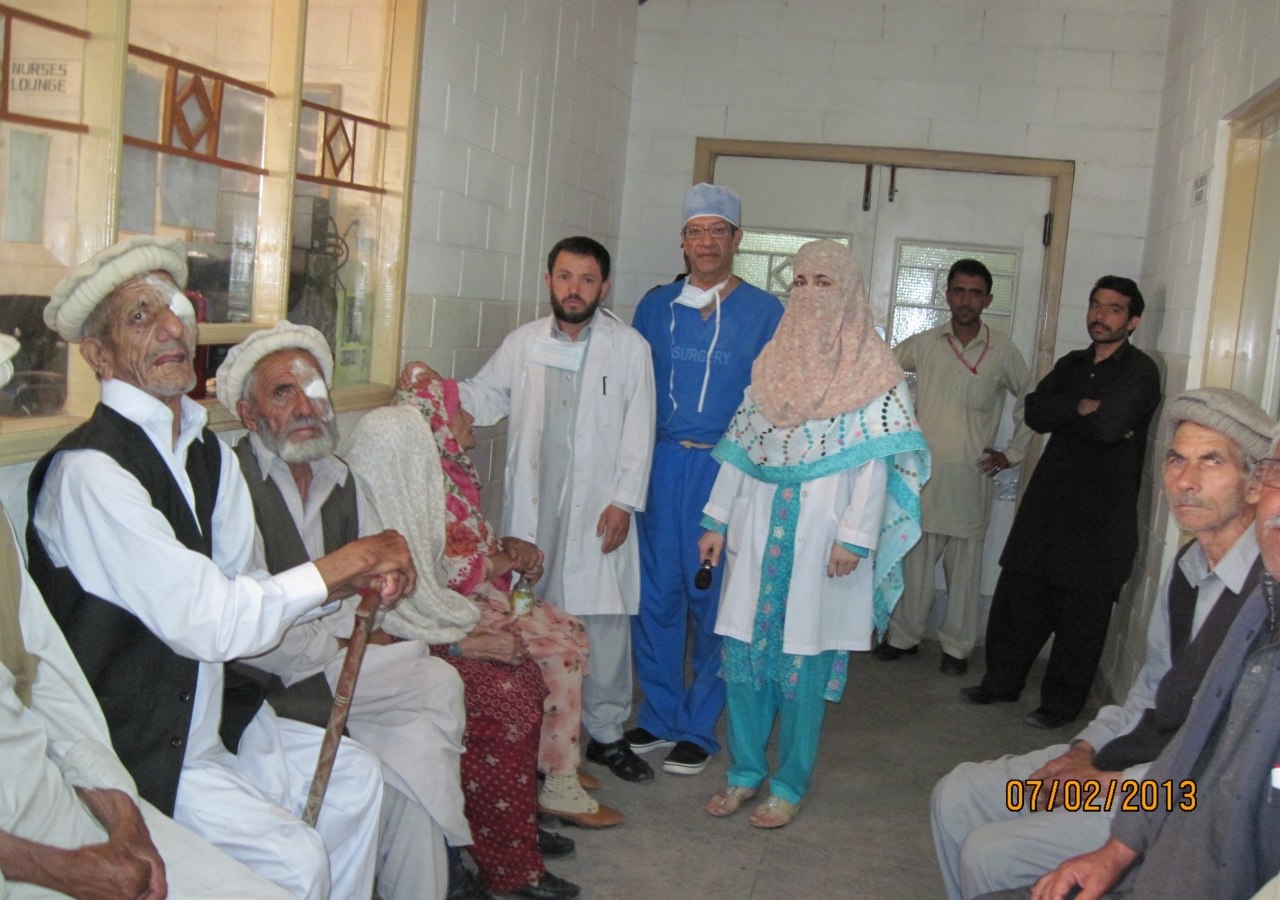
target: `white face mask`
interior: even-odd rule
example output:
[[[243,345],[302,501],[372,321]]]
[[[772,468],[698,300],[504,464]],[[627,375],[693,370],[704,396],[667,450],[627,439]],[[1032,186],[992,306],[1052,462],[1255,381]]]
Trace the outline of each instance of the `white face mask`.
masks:
[[[565,342],[553,340],[548,335],[537,339],[529,346],[528,361],[535,364],[572,372],[578,371],[582,366],[587,345],[586,341]]]
[[[687,277],[680,294],[673,302],[699,310],[703,309],[716,300],[720,291],[728,284],[728,279],[707,290],[702,290],[691,284]]]

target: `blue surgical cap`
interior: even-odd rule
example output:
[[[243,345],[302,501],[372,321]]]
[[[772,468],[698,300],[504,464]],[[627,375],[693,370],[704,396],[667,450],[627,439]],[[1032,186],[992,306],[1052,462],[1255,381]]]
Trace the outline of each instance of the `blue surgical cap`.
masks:
[[[741,202],[739,197],[725,187],[703,182],[689,189],[684,198],[682,210],[682,219],[685,224],[692,218],[702,216],[716,216],[724,219],[736,227],[741,227]]]

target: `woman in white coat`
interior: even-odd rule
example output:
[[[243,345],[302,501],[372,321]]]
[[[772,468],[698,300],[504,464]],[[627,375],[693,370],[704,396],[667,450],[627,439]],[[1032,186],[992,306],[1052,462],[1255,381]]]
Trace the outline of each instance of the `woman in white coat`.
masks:
[[[883,631],[902,589],[901,561],[920,536],[919,488],[928,478],[930,460],[900,368],[873,327],[862,274],[849,248],[832,241],[814,241],[801,248],[795,259],[791,301],[776,333],[754,364],[752,383],[727,432],[713,452],[722,465],[704,513],[701,556],[716,565],[722,548],[728,556],[715,632],[724,635],[722,676],[727,682],[728,734],[731,757],[727,786],[709,800],[707,811],[725,817],[754,796],[769,772],[765,751],[775,717],[781,715],[779,765],[770,782],[771,796],[751,815],[751,824],[769,829],[790,823],[812,777],[826,701],[839,701],[846,683],[848,650],[869,650],[873,626]]]

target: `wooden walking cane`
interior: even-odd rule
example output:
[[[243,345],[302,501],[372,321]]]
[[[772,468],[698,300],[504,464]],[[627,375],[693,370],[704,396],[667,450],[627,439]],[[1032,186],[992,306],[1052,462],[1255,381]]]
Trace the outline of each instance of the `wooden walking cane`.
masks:
[[[356,622],[347,647],[345,659],[334,694],[334,701],[302,818],[307,825],[315,827],[329,782],[339,744],[348,718],[351,701],[380,596],[378,590],[360,590],[361,599],[355,614]]]

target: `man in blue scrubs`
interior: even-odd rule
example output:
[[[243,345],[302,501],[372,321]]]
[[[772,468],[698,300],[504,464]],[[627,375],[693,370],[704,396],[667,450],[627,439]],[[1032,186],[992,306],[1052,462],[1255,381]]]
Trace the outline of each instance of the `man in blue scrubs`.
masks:
[[[701,565],[698,552],[702,512],[720,466],[710,452],[724,433],[749,384],[753,361],[772,336],[784,310],[777,298],[732,275],[733,259],[741,239],[741,200],[726,188],[704,183],[689,189],[683,202],[682,246],[690,267],[686,279],[650,290],[639,303],[632,325],[646,338],[652,350],[657,400],[656,440],[645,512],[636,514],[641,560],[641,604],[632,626],[633,652],[644,699],[635,727],[624,735],[634,751],[641,753],[671,746],[662,768],[670,774],[697,775],[719,748],[714,729],[725,702],[725,689],[719,673],[721,640],[714,631],[723,565],[714,568],[709,588],[698,589],[693,581]],[[692,615],[692,684],[686,684],[686,628]]]

